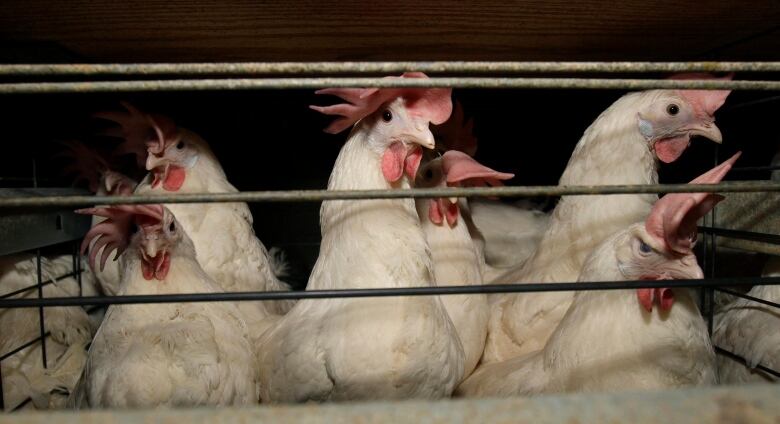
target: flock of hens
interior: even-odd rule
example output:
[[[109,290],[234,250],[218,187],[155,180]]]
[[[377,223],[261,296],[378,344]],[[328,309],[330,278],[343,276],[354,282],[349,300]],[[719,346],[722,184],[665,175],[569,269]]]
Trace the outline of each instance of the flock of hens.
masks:
[[[780,316],[742,299],[725,305],[716,315],[714,341],[746,358],[748,364],[716,356],[707,328],[690,289],[657,288],[629,290],[261,301],[111,305],[102,316],[79,307],[46,307],[48,368],[41,366],[41,344],[35,344],[2,362],[5,407],[141,408],[162,406],[241,405],[258,403],[530,395],[549,393],[670,388],[766,380],[755,365],[780,366],[776,329]],[[321,248],[306,290],[587,281],[695,279],[704,277],[693,252],[697,222],[723,197],[704,193],[563,196],[551,214],[487,199],[393,199],[324,201],[320,209]],[[255,237],[249,208],[243,203],[174,204],[100,206],[77,211],[94,217],[82,247],[90,267],[83,274],[83,295],[132,295],[290,290],[281,279],[283,263]],[[345,102],[311,109],[337,117],[326,130],[333,134],[352,129],[329,175],[328,190],[403,190],[413,187],[494,186],[512,177],[475,162],[476,142],[458,104],[453,108],[450,89],[373,89],[321,89]],[[729,91],[655,90],[625,94],[604,111],[585,131],[560,178],[560,185],[657,184],[659,162],[670,163],[682,156],[693,135],[723,141],[713,115],[726,100]],[[79,167],[97,173],[91,188],[100,195],[203,193],[236,192],[205,140],[164,117],[123,104],[124,110],[96,115],[117,124],[111,134],[122,139],[116,154],[135,153],[139,167],[149,172],[140,183],[112,170],[109,163],[80,143],[68,146]],[[0,351],[6,352],[38,335],[37,309],[9,309],[1,314]],[[34,257],[0,258],[0,286],[9,291],[30,285],[36,274]],[[44,281],[69,272],[72,265],[70,255],[43,259]],[[739,153],[691,182],[700,185],[720,182],[737,159]],[[73,277],[45,286],[45,297],[76,296],[79,289]],[[779,286],[756,286],[753,295],[780,302]],[[406,73],[399,78],[427,78],[422,73]],[[780,272],[776,263],[767,272]]]

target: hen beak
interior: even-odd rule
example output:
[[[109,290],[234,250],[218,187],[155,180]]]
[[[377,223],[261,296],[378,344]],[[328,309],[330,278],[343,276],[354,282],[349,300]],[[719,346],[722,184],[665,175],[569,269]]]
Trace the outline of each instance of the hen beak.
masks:
[[[113,191],[117,186],[120,181],[120,177],[111,172],[106,172],[104,178],[104,189],[109,193]]]
[[[416,124],[414,128],[410,128],[411,131],[402,135],[402,138],[408,143],[414,143],[431,150],[435,148],[435,139],[428,126],[428,121],[423,124],[421,123]]]
[[[704,119],[692,125],[689,129],[689,134],[694,135],[702,136],[707,138],[719,144],[723,143],[722,142],[722,134],[720,130],[714,123],[711,119]]]
[[[165,242],[158,237],[160,235],[154,234],[152,235],[145,235],[144,240],[142,244],[142,251],[144,258],[153,258],[157,257],[160,252],[164,252],[166,250],[167,246]]]
[[[170,164],[170,160],[169,160],[163,156],[157,156],[150,153],[147,158],[146,165],[146,171],[150,171],[162,166]]]
[[[663,273],[674,279],[702,279],[704,276],[702,271],[698,264],[694,255],[690,254],[674,261],[670,261],[663,266]]]

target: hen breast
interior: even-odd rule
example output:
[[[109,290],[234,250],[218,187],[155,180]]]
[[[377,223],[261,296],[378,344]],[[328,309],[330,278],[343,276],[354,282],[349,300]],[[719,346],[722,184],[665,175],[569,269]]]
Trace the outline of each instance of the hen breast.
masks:
[[[91,346],[85,372],[71,400],[74,407],[110,407],[133,408],[162,406],[245,405],[257,402],[256,364],[245,321],[234,305],[223,302],[207,303],[112,305]],[[136,295],[217,292],[218,288],[198,266],[194,260],[172,258],[170,270],[165,282],[147,281],[140,275],[140,264],[128,268],[129,285],[124,283],[119,295]]]

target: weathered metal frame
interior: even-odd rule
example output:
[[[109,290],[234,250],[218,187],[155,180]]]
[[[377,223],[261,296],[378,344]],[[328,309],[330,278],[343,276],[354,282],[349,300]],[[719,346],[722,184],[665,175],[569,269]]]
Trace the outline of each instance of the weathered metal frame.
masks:
[[[308,62],[176,63],[91,64],[12,64],[0,66],[0,76],[106,76],[189,75],[221,75],[225,76],[291,74],[305,75],[318,74],[385,74],[415,71],[430,73],[625,73],[674,72],[780,72],[780,62],[629,62],[568,62],[552,61],[548,62],[474,61],[405,61],[383,62],[349,62]]]
[[[586,195],[683,193],[697,192],[710,193],[755,192],[780,192],[780,182],[764,181],[730,181],[717,184],[702,184],[698,185],[684,184],[558,186],[466,187],[394,190],[344,190],[338,191],[320,190],[249,191],[230,193],[186,193],[166,195],[95,196],[87,195],[43,196],[32,194],[21,196],[0,197],[0,209],[43,207],[65,207],[72,208],[99,205],[166,203],[263,202],[315,202],[333,200],[357,200],[380,199],[453,197],[520,197]]]
[[[3,422],[33,424],[79,424],[85,422],[127,424],[146,424],[184,422],[194,424],[218,423],[233,424],[254,422],[319,423],[514,423],[518,424],[561,423],[595,424],[624,422],[638,424],[661,423],[697,424],[702,423],[776,423],[780,414],[780,385],[753,385],[737,387],[716,387],[606,394],[587,393],[504,399],[453,399],[434,401],[400,401],[290,405],[263,405],[246,408],[227,408],[161,409],[140,410],[23,412],[3,417]]]
[[[780,62],[313,62],[287,62],[279,63],[123,64],[44,64],[0,65],[0,77],[13,77],[13,82],[0,82],[0,94],[20,94],[200,90],[301,89],[328,87],[418,87],[562,89],[727,89],[780,91],[780,81],[746,80],[683,80],[604,78],[545,78],[448,76],[425,79],[397,79],[354,77],[257,78],[257,76],[340,74],[388,74],[413,70],[431,73],[458,74],[609,73],[686,72],[780,72]],[[310,202],[332,200],[490,196],[499,197],[694,192],[779,192],[780,183],[751,181],[691,186],[687,184],[598,186],[419,189],[398,191],[330,191],[322,190],[260,191],[238,193],[111,197],[25,193],[15,196],[0,196],[0,211],[18,212],[30,208],[68,208],[125,203],[282,202]],[[272,292],[99,297],[43,298],[40,255],[37,250],[38,283],[0,298],[0,307],[37,307],[40,312],[41,336],[1,356],[2,360],[46,337],[42,313],[44,307],[173,302],[266,300],[308,298],[431,295],[549,291],[634,289],[645,287],[701,287],[711,306],[713,289],[719,290],[774,307],[778,304],[716,287],[723,285],[780,284],[780,278],[707,279],[703,280],[604,282],[374,289],[291,292]],[[633,422],[658,421],[659,412],[672,414],[669,419],[680,423],[683,416],[692,422],[717,409],[701,407],[708,403],[737,402],[737,407],[720,412],[739,414],[749,405],[756,410],[780,416],[777,400],[780,387],[775,387],[701,389],[653,394],[556,397],[527,400],[443,402],[442,413],[456,420],[471,416],[457,406],[483,408],[489,403],[504,404],[513,422],[536,405],[566,400],[566,408],[546,406],[530,414],[549,414],[556,417],[573,411],[582,423],[583,413],[603,400],[605,408],[596,422],[602,422],[609,413],[624,421],[649,406],[648,413]],[[704,269],[713,276],[715,263],[716,236],[776,243],[780,236],[715,228],[711,225],[702,229],[707,235]],[[317,408],[348,416],[350,409],[374,412],[389,407],[380,417],[387,418],[395,411],[402,414],[430,411],[431,403],[411,402],[398,409],[398,404],[328,405]],[[261,414],[275,414],[281,409],[310,420],[325,416],[310,414],[306,407],[254,408]],[[141,78],[159,76],[197,77],[188,79],[139,79],[100,81],[71,81],[75,77],[126,77]],[[53,416],[66,420],[86,416],[58,413],[24,415],[23,418],[51,420]],[[39,299],[10,299],[6,297],[38,288]],[[81,277],[80,263],[75,246],[73,272],[66,276]],[[122,414],[133,423],[141,417],[149,421],[142,411]],[[224,418],[241,416],[240,410],[223,410]],[[198,410],[175,412],[177,420],[184,414],[199,414]],[[482,410],[486,417],[497,412],[493,406]],[[69,78],[65,81],[35,81],[41,78]],[[576,406],[577,399],[589,399],[582,409]],[[204,417],[220,412],[200,410]],[[634,401],[641,407],[625,408]],[[777,376],[777,371],[762,367],[771,374]],[[761,404],[762,397],[768,397],[769,402]],[[196,78],[215,75],[220,78]],[[512,410],[527,401],[520,410]],[[707,318],[712,321],[710,308]]]
[[[251,78],[229,79],[180,79],[148,80],[4,83],[0,84],[0,94],[92,93],[150,92],[165,91],[199,91],[272,90],[365,87],[392,88],[426,88],[437,87],[495,89],[589,89],[612,90],[684,89],[780,91],[780,81],[752,80],[711,80],[625,79],[581,78],[531,78],[463,77],[401,78],[341,77],[304,77],[302,78]]]

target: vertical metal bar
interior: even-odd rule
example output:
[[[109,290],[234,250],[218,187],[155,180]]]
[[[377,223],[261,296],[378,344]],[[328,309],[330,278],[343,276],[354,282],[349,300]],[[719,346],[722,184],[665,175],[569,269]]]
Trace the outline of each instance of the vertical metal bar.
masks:
[[[79,292],[79,297],[83,297],[82,279],[81,272],[81,267],[80,244],[78,241],[74,241],[73,260],[73,272],[75,277],[78,284]]]
[[[699,291],[699,305],[702,316],[707,317],[707,304],[706,287],[702,286]],[[705,235],[704,238],[702,258],[702,262],[701,267],[704,272],[707,272],[708,268],[708,255],[709,251],[708,246],[709,239],[708,235]],[[707,222],[708,216],[704,216],[705,222]],[[710,222],[708,226],[713,226]]]
[[[43,368],[46,369],[47,365],[46,339],[45,332],[44,308],[42,305],[39,309],[39,325],[40,335],[41,351]],[[37,275],[38,295],[39,299],[43,299],[43,284],[42,273],[41,254],[40,249],[36,249],[36,263]],[[33,187],[38,188],[37,173],[37,162],[34,157],[32,162],[33,178]]]
[[[714,288],[709,287],[704,289],[705,296],[705,302],[707,305],[707,311],[706,315],[708,332],[710,336],[712,335],[714,322]],[[717,251],[715,234],[708,233],[710,258],[707,265],[709,265],[709,269],[705,271],[709,278],[714,278],[716,271],[716,259]],[[711,227],[716,227],[716,208],[713,208],[709,215],[710,223]],[[714,153],[714,166],[718,165],[719,150],[718,146],[715,146]]]
[[[2,370],[2,364],[0,361],[0,411],[5,411],[4,397],[3,386],[2,381],[3,381],[1,368]]]
[[[45,332],[44,311],[44,307],[40,306],[39,308],[39,323],[41,347],[42,357],[42,361],[44,369],[47,368],[47,362],[46,341]],[[41,300],[43,297],[43,288],[41,258],[40,249],[36,249],[36,262],[37,268],[38,290],[38,296]]]

